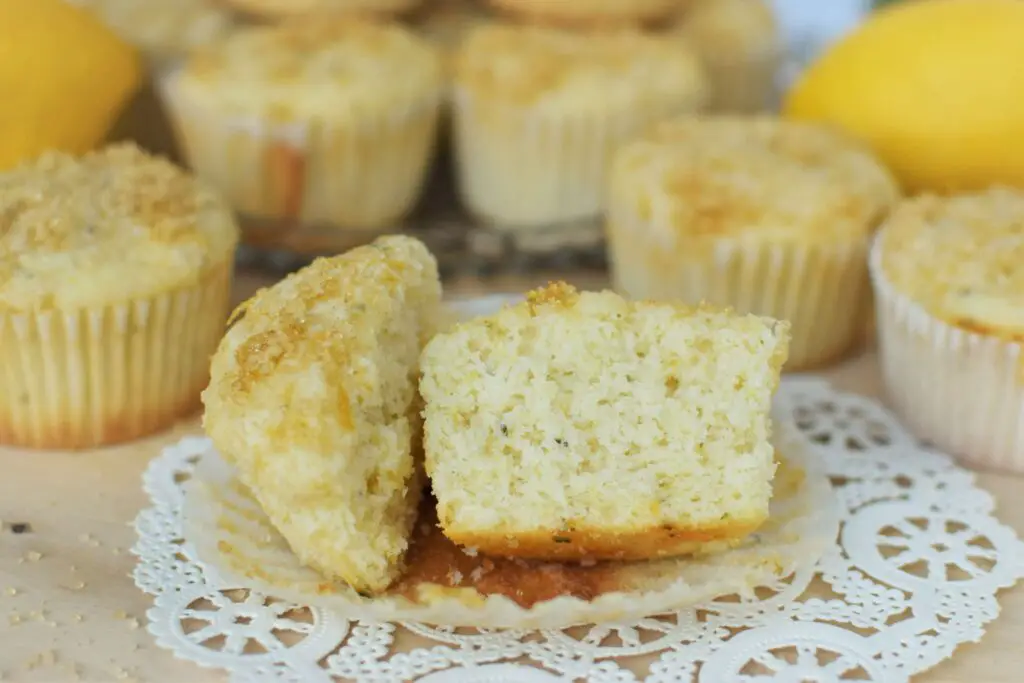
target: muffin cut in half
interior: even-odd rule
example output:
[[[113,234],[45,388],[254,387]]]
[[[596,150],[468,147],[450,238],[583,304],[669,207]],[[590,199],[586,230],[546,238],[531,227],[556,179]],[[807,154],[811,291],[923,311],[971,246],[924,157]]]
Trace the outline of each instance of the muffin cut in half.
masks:
[[[561,282],[530,293],[526,301],[489,317],[466,322],[434,338],[423,351],[421,389],[425,402],[425,455],[442,529],[453,542],[490,554],[540,559],[646,559],[691,553],[706,542],[742,538],[767,519],[775,464],[770,439],[770,405],[788,349],[788,323],[704,307],[694,308],[647,302],[631,303],[610,292],[580,293]]]
[[[213,359],[210,386],[204,393],[204,427],[221,454],[237,468],[240,477],[303,563],[362,592],[383,591],[399,575],[423,485],[419,448],[421,425],[417,386],[419,354],[439,308],[441,290],[435,261],[424,245],[409,237],[388,237],[330,259],[321,259],[243,304]]]

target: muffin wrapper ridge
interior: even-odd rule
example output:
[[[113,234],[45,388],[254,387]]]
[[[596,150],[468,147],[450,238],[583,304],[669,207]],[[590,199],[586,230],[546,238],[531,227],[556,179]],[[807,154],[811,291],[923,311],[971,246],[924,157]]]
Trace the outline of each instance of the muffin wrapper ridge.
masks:
[[[631,297],[678,300],[693,304],[701,301],[790,321],[792,338],[785,371],[804,370],[828,364],[848,353],[864,336],[865,319],[870,299],[870,287],[865,263],[869,238],[861,238],[845,243],[817,244],[747,242],[721,239],[706,247],[695,244],[692,250],[672,237],[662,241],[653,235],[652,227],[637,219],[613,216],[607,225],[614,286]],[[656,232],[672,235],[675,230],[666,228]]]
[[[278,220],[281,231],[310,225],[368,232],[385,231],[411,211],[422,192],[434,150],[442,95],[440,91],[390,112],[371,109],[341,112],[332,120],[279,123],[253,116],[245,117],[224,114],[193,101],[179,84],[180,70],[161,77],[161,92],[169,110],[184,154],[197,174],[215,186],[245,218]]]
[[[457,86],[452,91],[452,129],[458,190],[464,205],[474,214],[498,228],[514,231],[598,218],[602,210],[608,161],[617,146],[659,120],[698,110],[703,105],[703,94],[697,90],[679,95],[674,101],[662,101],[660,106],[638,102],[609,109],[562,115],[495,103],[478,102],[471,92]]]
[[[924,440],[960,458],[969,465],[1024,473],[1024,378],[1020,344],[962,329],[933,316],[913,300],[899,292],[887,279],[881,268],[881,243],[877,240],[869,258],[875,297],[881,370],[891,404],[911,430]]]
[[[209,358],[220,341],[228,311],[233,263],[231,259],[205,275],[198,284],[116,305],[68,311],[53,310],[36,313],[0,313],[0,380],[5,388],[0,395],[0,443],[41,448],[83,448],[129,440],[160,430],[198,407],[200,393],[208,381]]]

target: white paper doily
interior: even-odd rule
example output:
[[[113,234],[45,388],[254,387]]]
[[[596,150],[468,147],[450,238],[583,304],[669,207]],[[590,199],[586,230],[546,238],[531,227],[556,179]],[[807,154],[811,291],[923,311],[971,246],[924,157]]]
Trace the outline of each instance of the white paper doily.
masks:
[[[136,583],[156,599],[148,613],[149,628],[161,645],[198,664],[230,670],[233,681],[406,681],[418,679],[432,683],[590,680],[599,683],[641,680],[663,683],[789,680],[899,682],[948,658],[959,644],[980,639],[986,623],[998,616],[997,592],[1024,576],[1024,543],[992,516],[993,500],[950,458],[922,447],[882,408],[870,400],[837,392],[814,378],[786,378],[778,396],[779,404],[824,463],[842,503],[843,526],[837,543],[814,570],[761,589],[754,600],[725,598],[669,615],[628,623],[536,632],[433,628],[414,624],[349,623],[324,610],[312,609],[252,592],[225,590],[199,567],[182,536],[183,487],[206,440],[189,438],[166,450],[148,469],[144,483],[153,505],[138,516]],[[640,680],[626,666],[640,656],[653,661]]]

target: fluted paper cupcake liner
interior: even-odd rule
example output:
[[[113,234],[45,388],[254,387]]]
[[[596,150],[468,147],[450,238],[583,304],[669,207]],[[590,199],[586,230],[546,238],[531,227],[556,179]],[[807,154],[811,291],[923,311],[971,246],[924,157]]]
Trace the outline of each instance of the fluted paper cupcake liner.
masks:
[[[871,279],[874,287],[881,370],[890,403],[904,422],[918,437],[974,466],[1024,473],[1024,371],[1019,343],[969,331],[942,321],[895,288],[885,277],[881,264],[881,243],[877,239],[870,256]]]
[[[193,101],[180,85],[180,70],[164,74],[159,83],[183,151],[194,171],[217,188],[240,213],[250,218],[280,220],[281,229],[294,229],[304,225],[327,226],[355,231],[385,230],[412,210],[423,189],[434,149],[442,94],[437,92],[389,112],[351,109],[330,120],[278,123],[256,117],[233,116]]]
[[[196,285],[117,305],[67,311],[49,310],[36,313],[0,312],[0,443],[40,448],[84,448],[128,440],[153,433],[198,407],[200,394],[208,379],[209,359],[222,335],[229,304],[232,263],[217,268]]]
[[[499,103],[479,102],[466,89],[456,86],[452,93],[452,132],[454,140],[457,188],[464,205],[474,214],[495,227],[512,231],[573,222],[598,217],[602,209],[607,167],[611,153],[622,143],[660,119],[695,110],[697,103],[682,98],[676,103],[659,108],[639,103],[583,113],[558,115]]]
[[[859,238],[843,243],[816,244],[751,242],[719,240],[707,249],[695,247],[691,254],[674,245],[660,244],[650,237],[650,226],[613,220],[608,226],[613,277],[616,288],[631,297],[676,300],[694,304],[702,301],[790,321],[792,337],[786,371],[816,368],[838,360],[862,340],[870,289],[866,264],[868,237]]]

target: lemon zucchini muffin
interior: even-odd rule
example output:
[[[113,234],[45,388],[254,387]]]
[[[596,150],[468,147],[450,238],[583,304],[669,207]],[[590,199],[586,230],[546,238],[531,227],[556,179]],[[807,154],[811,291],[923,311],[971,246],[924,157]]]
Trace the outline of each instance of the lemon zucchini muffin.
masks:
[[[773,9],[767,0],[691,0],[673,26],[672,31],[687,41],[701,59],[708,76],[710,95],[708,109],[713,112],[754,113],[768,109],[776,93],[776,75],[780,66],[783,53],[782,40]]]
[[[452,541],[488,554],[543,559],[644,559],[686,554],[710,542],[741,539],[762,524],[768,515],[774,466],[769,409],[788,350],[788,323],[704,307],[690,308],[661,303],[632,303],[611,292],[580,293],[561,282],[530,293],[525,301],[489,317],[472,320],[436,336],[423,351],[421,391],[425,401],[425,457],[443,531]]]
[[[168,162],[146,155],[133,146],[115,146],[80,157],[48,152],[36,160],[0,175],[0,385],[0,443],[49,448],[81,448],[127,440],[157,431],[198,406],[199,395],[208,378],[208,360],[221,335],[227,314],[237,228],[229,208],[217,195]]]
[[[1006,189],[994,189],[977,194],[949,197],[923,196],[905,201],[894,212],[881,231],[872,249],[870,264],[875,292],[882,372],[890,399],[903,420],[918,436],[976,466],[1024,472],[1024,369],[1021,352],[1024,330],[1024,192]]]
[[[236,9],[260,18],[275,20],[292,17],[299,17],[317,14],[326,14],[395,15],[404,13],[417,7],[423,0],[223,0],[224,3]]]
[[[218,187],[245,218],[273,220],[283,229],[316,224],[366,233],[390,227],[412,208],[420,193],[433,150],[443,81],[441,58],[432,46],[396,25],[359,20],[322,18],[239,29],[224,40],[193,54],[184,67],[166,77],[162,87],[186,154],[197,173]]]
[[[615,26],[649,23],[670,17],[689,0],[489,0],[492,6],[518,19],[524,19],[531,23],[543,23],[574,27]]]
[[[791,321],[793,337],[787,369],[807,369],[841,357],[861,336],[870,298],[866,260],[870,237],[898,199],[898,187],[887,170],[860,146],[827,129],[762,117],[695,117],[662,123],[620,150],[612,164],[606,219],[614,287],[631,297],[711,303]]]
[[[489,25],[472,31],[454,58],[453,126],[459,192],[469,210],[500,228],[519,229],[594,218],[602,211],[606,165],[611,153],[626,140],[658,120],[696,110],[704,103],[705,85],[703,73],[694,54],[677,40],[629,31],[570,32],[533,26]]]
[[[205,429],[220,453],[237,468],[239,476],[303,563],[362,592],[371,594],[385,590],[400,572],[424,482],[420,450],[421,419],[418,386],[420,348],[437,320],[441,292],[435,260],[421,243],[408,237],[386,237],[337,257],[320,260],[261,292],[240,307],[212,362],[210,387],[203,393]]]

